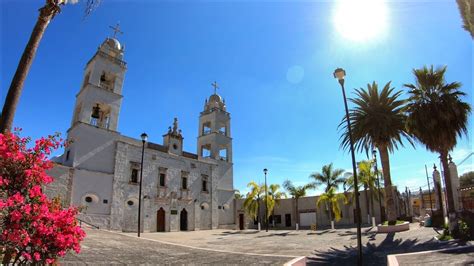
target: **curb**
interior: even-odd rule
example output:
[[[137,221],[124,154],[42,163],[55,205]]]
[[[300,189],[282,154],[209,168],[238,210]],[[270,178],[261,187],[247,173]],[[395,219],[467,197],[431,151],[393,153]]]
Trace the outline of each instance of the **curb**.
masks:
[[[405,253],[397,254],[387,255],[387,265],[390,266],[399,266],[398,259],[397,261],[397,256],[402,256],[419,255],[431,253],[448,251],[453,250],[469,248],[472,248],[473,245],[467,244],[469,245],[441,249],[435,250],[423,251],[419,252]]]

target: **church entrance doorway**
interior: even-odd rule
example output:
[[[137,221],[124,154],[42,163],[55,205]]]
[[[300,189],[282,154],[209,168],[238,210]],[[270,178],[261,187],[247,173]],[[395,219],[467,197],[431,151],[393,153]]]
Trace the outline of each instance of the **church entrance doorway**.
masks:
[[[188,229],[187,213],[186,209],[183,209],[180,214],[180,230],[183,231],[187,231]]]
[[[244,214],[240,213],[242,214],[239,214],[239,228],[240,230],[244,230]]]
[[[157,212],[157,232],[165,232],[165,212],[162,207]]]

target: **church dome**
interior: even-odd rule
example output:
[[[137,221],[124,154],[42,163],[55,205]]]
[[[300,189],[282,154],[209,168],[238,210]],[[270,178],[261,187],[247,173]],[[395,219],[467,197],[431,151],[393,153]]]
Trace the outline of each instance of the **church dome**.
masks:
[[[210,102],[222,103],[223,101],[221,96],[217,94],[214,94],[210,96],[209,101]]]
[[[121,45],[120,43],[117,39],[113,38],[107,38],[106,42],[108,46],[112,48],[117,50],[121,50]]]
[[[209,97],[209,101],[206,102],[206,110],[210,110],[215,108],[220,109],[225,111],[226,109],[225,103],[221,96],[216,93],[214,93]]]

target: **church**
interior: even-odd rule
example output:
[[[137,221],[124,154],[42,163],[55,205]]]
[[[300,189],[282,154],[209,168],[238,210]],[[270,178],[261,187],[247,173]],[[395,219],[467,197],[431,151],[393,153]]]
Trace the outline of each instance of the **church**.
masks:
[[[124,59],[124,47],[114,36],[105,40],[86,65],[82,84],[77,94],[70,128],[67,132],[68,145],[61,156],[54,158],[55,166],[49,173],[56,180],[44,190],[50,196],[60,196],[65,205],[81,206],[80,219],[101,228],[133,232],[138,229],[138,215],[140,171],[143,169],[140,231],[151,232],[184,231],[223,228],[235,228],[235,215],[233,178],[232,143],[230,124],[230,115],[227,111],[225,101],[215,91],[205,102],[203,110],[199,115],[199,128],[196,153],[183,150],[183,133],[179,128],[178,118],[170,118],[170,128],[164,130],[163,140],[160,144],[122,135],[117,131],[122,99],[122,90],[127,65]],[[143,165],[141,165],[142,148],[144,149]]]

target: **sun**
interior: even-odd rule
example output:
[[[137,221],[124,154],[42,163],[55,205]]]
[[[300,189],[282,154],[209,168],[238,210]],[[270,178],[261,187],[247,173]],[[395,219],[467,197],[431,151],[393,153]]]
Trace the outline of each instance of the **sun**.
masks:
[[[336,30],[343,37],[349,40],[359,42],[363,42],[384,36],[387,30],[387,26],[388,14],[386,6],[383,0],[337,0],[333,17]]]

